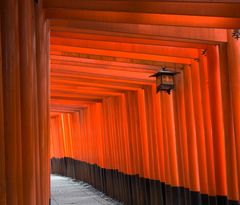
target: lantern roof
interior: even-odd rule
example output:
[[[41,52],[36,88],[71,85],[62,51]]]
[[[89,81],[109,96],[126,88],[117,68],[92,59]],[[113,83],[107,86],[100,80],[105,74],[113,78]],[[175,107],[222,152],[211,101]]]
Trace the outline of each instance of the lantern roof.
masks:
[[[169,75],[174,76],[180,72],[178,72],[170,70],[165,69],[167,68],[163,68],[156,73],[150,76],[151,77],[157,77],[163,75]]]

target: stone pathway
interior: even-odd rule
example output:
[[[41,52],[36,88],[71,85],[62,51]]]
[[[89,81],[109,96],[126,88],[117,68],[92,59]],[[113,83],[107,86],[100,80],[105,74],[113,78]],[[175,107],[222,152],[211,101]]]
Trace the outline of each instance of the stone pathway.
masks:
[[[98,191],[88,184],[83,182],[78,182],[66,177],[59,176],[55,175],[51,175],[51,205],[122,205],[122,204],[108,197],[102,193]]]

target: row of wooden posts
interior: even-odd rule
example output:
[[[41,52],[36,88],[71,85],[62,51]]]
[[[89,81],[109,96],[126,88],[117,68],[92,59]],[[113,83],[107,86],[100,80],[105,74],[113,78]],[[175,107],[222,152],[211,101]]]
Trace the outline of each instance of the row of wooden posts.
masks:
[[[239,104],[234,102],[239,102],[239,72],[235,67],[240,65],[238,56],[240,55],[239,42],[230,38],[228,46],[224,44],[219,46],[208,46],[206,55],[201,55],[199,62],[193,62],[191,66],[186,65],[175,78],[176,89],[172,94],[162,93],[156,94],[155,85],[145,87],[136,91],[128,91],[119,96],[103,98],[103,102],[92,104],[76,112],[58,115],[51,118],[51,157],[59,159],[68,158],[98,166],[103,169],[114,170],[127,175],[138,175],[144,179],[157,180],[173,187],[183,187],[191,191],[211,196],[221,196],[237,202],[240,195],[240,152],[239,145],[240,141],[239,128]]]

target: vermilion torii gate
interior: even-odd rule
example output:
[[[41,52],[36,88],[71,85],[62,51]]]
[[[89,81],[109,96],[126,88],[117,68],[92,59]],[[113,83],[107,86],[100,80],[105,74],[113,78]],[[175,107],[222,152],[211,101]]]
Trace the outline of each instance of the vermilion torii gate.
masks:
[[[0,205],[48,205],[50,196],[49,181],[51,159],[51,171],[85,181],[111,196],[127,204],[137,205],[142,204],[186,205],[191,204],[239,204],[240,196],[240,42],[237,38],[240,26],[240,3],[236,0],[184,0],[147,1],[123,0],[35,0],[2,0],[1,5],[1,26],[0,121]],[[163,66],[180,73],[175,78],[175,90],[169,95],[163,92],[156,93],[155,80],[149,77]]]

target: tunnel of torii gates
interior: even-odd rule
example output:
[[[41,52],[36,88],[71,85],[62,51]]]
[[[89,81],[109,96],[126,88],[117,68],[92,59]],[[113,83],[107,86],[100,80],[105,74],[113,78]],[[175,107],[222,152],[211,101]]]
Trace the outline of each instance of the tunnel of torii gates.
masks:
[[[108,0],[1,0],[0,27],[1,41],[0,102],[0,205],[48,205],[50,196],[50,173],[59,174],[88,182],[101,191],[125,204],[140,205],[238,205],[240,198],[240,42],[238,38],[240,34],[240,4],[238,0],[168,0],[162,1]],[[155,79],[148,77],[158,71],[162,66],[180,73],[175,76],[175,90],[169,94],[165,92],[156,93]]]

